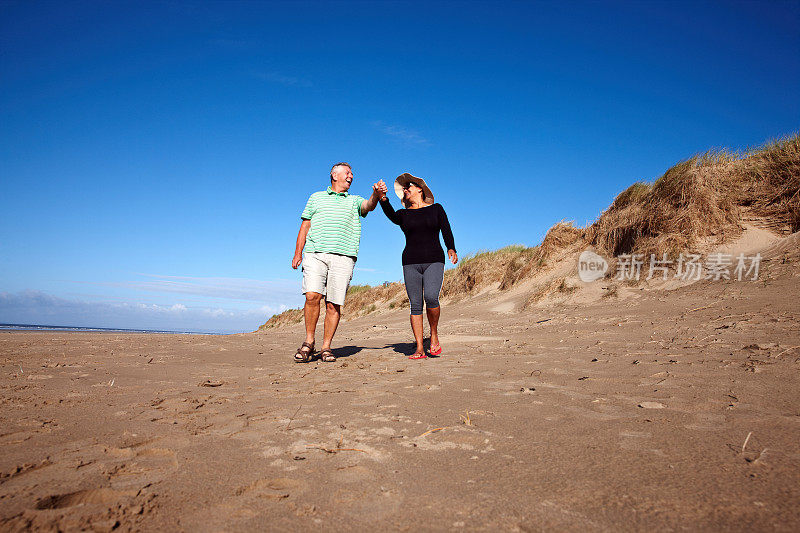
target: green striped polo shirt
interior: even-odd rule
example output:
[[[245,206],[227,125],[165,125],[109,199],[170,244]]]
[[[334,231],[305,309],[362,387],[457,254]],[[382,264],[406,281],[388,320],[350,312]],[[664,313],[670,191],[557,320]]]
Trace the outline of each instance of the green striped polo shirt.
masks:
[[[311,224],[306,240],[305,252],[319,252],[334,253],[357,257],[361,233],[361,217],[366,217],[366,213],[361,213],[361,204],[365,199],[357,195],[351,195],[346,192],[336,193],[329,186],[326,191],[315,192],[311,195],[301,215],[302,219],[310,220]]]

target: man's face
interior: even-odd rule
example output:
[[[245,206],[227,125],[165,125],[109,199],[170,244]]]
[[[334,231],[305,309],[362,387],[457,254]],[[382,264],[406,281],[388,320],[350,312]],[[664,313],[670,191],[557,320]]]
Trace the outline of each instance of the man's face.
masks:
[[[349,167],[341,165],[336,168],[333,173],[333,177],[334,181],[338,186],[339,192],[343,192],[349,189],[351,184],[354,177],[352,171]]]

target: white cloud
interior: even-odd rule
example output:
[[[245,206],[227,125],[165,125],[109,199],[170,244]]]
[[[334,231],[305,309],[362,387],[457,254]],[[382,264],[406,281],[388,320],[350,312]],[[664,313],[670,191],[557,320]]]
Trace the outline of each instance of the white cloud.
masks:
[[[169,305],[148,304],[137,302],[94,302],[59,298],[39,291],[25,291],[17,293],[0,292],[0,323],[56,325],[65,326],[92,327],[226,333],[253,331],[273,314],[286,309],[285,305],[276,306],[262,305],[248,309],[235,309],[200,307],[189,307],[180,303]]]
[[[257,77],[268,82],[277,83],[289,87],[296,87],[307,88],[312,86],[313,84],[308,80],[292,76],[284,75],[284,74],[272,71],[265,72],[258,72],[254,74]]]
[[[161,293],[175,293],[231,300],[257,302],[267,304],[271,304],[277,301],[296,301],[300,292],[299,282],[292,280],[267,281],[242,278],[174,276],[151,274],[139,274],[148,279],[117,282],[77,282],[104,286],[121,287],[150,292]]]
[[[387,124],[381,121],[375,121],[371,124],[384,134],[392,137],[408,145],[425,146],[430,146],[431,144],[429,140],[423,137],[417,132],[413,130],[394,125]]]
[[[220,37],[208,41],[210,44],[219,48],[234,50],[244,50],[251,49],[260,45],[260,41],[235,38]]]

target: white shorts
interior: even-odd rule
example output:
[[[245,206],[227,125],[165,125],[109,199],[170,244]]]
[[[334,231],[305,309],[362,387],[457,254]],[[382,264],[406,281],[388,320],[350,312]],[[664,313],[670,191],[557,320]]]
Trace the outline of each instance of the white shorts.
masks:
[[[302,288],[303,293],[314,292],[324,295],[327,301],[339,305],[344,304],[347,291],[354,272],[355,259],[351,257],[337,254],[315,252],[303,254],[302,269],[303,273]]]

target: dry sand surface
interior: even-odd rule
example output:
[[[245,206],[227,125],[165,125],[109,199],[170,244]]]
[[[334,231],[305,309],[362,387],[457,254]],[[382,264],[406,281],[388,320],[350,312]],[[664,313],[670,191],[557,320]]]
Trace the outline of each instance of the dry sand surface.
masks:
[[[122,334],[0,333],[2,403],[0,407],[0,529],[238,531],[259,529],[388,530],[630,531],[657,530],[797,531],[800,526],[800,279],[792,270],[754,282],[705,281],[671,291],[630,289],[623,297],[516,312],[497,312],[492,293],[443,307],[443,356],[411,362],[406,309],[344,321],[336,338],[337,363],[294,364],[291,357],[301,338],[299,326],[232,336]]]

